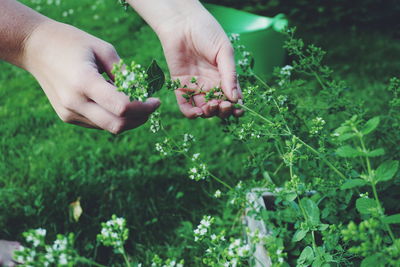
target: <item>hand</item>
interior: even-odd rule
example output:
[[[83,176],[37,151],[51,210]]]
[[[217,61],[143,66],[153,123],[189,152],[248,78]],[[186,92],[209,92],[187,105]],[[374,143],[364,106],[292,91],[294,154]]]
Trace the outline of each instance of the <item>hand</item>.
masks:
[[[13,255],[15,250],[17,250],[20,248],[20,244],[18,242],[14,242],[10,241],[0,240],[0,266],[16,266],[17,264],[13,259]]]
[[[213,100],[206,102],[203,93],[193,97],[193,104],[182,96],[188,91],[184,89],[179,89],[175,92],[180,109],[185,116],[189,118],[218,116],[222,118],[226,118],[232,114],[239,117],[243,114],[243,110],[233,108],[232,104],[238,101],[242,96],[237,80],[234,57],[234,52],[229,40],[222,28],[209,12],[202,7],[197,6],[191,13],[187,12],[179,16],[174,16],[170,19],[165,21],[155,29],[162,43],[172,79],[180,79],[182,84],[192,89],[195,85],[190,82],[192,77],[197,77],[199,87],[205,92],[216,86],[220,86],[229,101]]]
[[[25,45],[23,63],[23,67],[33,74],[39,82],[59,117],[65,122],[92,128],[103,129],[115,134],[137,127],[147,121],[149,115],[159,107],[160,103],[158,99],[150,98],[144,103],[136,101],[130,102],[128,97],[117,91],[116,87],[104,79],[101,73],[106,72],[109,78],[114,79],[111,73],[112,65],[120,60],[114,48],[109,44],[82,31],[70,26],[53,21],[48,20],[36,27],[27,40]]]

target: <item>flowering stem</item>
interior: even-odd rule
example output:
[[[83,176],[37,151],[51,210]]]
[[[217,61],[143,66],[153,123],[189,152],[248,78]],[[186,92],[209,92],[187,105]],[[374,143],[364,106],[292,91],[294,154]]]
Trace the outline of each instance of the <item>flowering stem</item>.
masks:
[[[369,179],[372,189],[375,201],[379,210],[379,214],[380,216],[384,216],[384,211],[381,204],[377,191],[374,179],[374,175],[372,171],[371,164],[368,156],[364,156],[367,164],[368,174]],[[400,249],[395,241],[396,240],[392,230],[389,224],[386,223],[381,220],[390,236],[394,245],[399,249]],[[366,148],[362,135],[360,133],[359,137],[360,143],[363,150],[363,151],[367,151]],[[354,130],[358,133],[359,133],[357,129]]]
[[[234,188],[216,176],[208,170],[207,171],[208,175],[221,184],[231,190]],[[160,126],[160,127],[165,135],[170,139],[175,146],[179,148],[179,144],[170,136],[167,130],[161,125]],[[183,150],[182,149],[180,153],[184,155],[187,159],[191,160],[191,157]]]
[[[331,163],[320,153],[315,149],[306,143],[298,137],[294,135],[293,135],[296,139],[311,151],[311,152],[320,157],[323,162],[343,179],[346,179],[346,176],[342,173]],[[271,121],[266,118],[250,108],[242,104],[237,104],[242,108],[248,110],[250,113],[259,118],[265,121],[270,124],[274,124]],[[291,132],[288,132],[289,135],[292,135]]]

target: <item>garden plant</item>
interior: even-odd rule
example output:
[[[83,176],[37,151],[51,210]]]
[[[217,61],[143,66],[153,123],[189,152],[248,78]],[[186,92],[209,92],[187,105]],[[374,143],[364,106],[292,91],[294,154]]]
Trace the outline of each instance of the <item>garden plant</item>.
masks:
[[[287,29],[285,46],[291,63],[275,69],[273,78],[266,81],[251,70],[255,60],[241,43],[239,35],[231,34],[231,41],[237,53],[238,73],[244,101],[236,103],[236,107],[245,110],[244,117],[223,119],[209,131],[194,131],[176,126],[171,118],[171,111],[163,106],[150,119],[149,126],[143,131],[151,131],[149,164],[159,164],[164,161],[179,165],[180,183],[196,188],[186,193],[184,187],[178,191],[170,185],[165,192],[173,194],[175,199],[186,199],[185,194],[206,194],[205,207],[219,202],[218,210],[202,208],[194,216],[182,221],[173,234],[176,241],[172,246],[135,248],[128,241],[139,234],[130,227],[133,217],[126,218],[121,210],[109,218],[104,215],[97,225],[85,215],[89,203],[79,198],[69,206],[69,222],[51,229],[37,228],[25,231],[23,246],[15,254],[15,260],[23,266],[94,266],[165,267],[200,266],[222,267],[251,266],[270,266],[265,262],[258,262],[253,256],[257,244],[263,244],[274,266],[400,266],[400,208],[398,204],[400,184],[399,166],[400,122],[400,78],[391,78],[384,93],[389,96],[383,109],[374,110],[324,63],[325,51],[314,45],[306,45],[303,40],[295,36],[295,28]],[[125,60],[114,66],[115,85],[133,101],[143,101],[154,94],[162,96],[174,90],[184,90],[186,101],[191,102],[194,95],[203,95],[207,101],[225,99],[219,84],[206,91],[194,76],[188,85],[176,80],[166,79],[162,68],[153,59],[147,68],[135,61]],[[274,194],[274,200],[263,210],[246,196],[257,187]],[[245,155],[240,163],[241,179],[232,179],[218,161],[222,158],[227,161],[228,168],[234,168],[235,152]],[[252,232],[241,223],[245,214],[265,223],[268,233]],[[126,186],[126,181],[116,176],[116,182],[99,195],[107,195],[107,200],[121,202],[116,189]],[[221,146],[232,145],[239,147],[233,154],[224,150],[216,156],[202,147],[214,145],[211,141]],[[133,164],[135,155],[129,154],[124,158],[113,155],[115,162],[122,161],[121,169]],[[90,240],[81,229],[94,228],[97,232]],[[211,131],[223,133],[214,139],[206,139]],[[34,200],[38,210],[43,206],[42,200]],[[155,218],[144,223],[151,226],[158,223]],[[122,175],[130,176],[133,169],[128,169]],[[135,134],[127,133],[122,138],[129,138]],[[108,183],[99,178],[96,183]],[[127,203],[123,203],[124,210],[129,208]],[[120,145],[125,149],[129,142]],[[72,187],[77,181],[71,178]],[[82,221],[91,224],[84,227]],[[191,213],[197,208],[193,205]],[[147,168],[139,164],[138,168]],[[107,175],[114,175],[110,170]]]
[[[274,266],[400,266],[400,241],[396,227],[400,222],[400,214],[397,207],[386,208],[380,192],[390,186],[398,171],[399,163],[384,140],[374,143],[377,131],[392,131],[391,127],[398,127],[400,80],[396,78],[391,79],[388,89],[393,94],[388,114],[370,117],[359,103],[352,101],[346,94],[347,84],[332,78],[332,70],[322,63],[325,52],[313,45],[306,46],[302,40],[294,37],[295,29],[288,29],[285,47],[293,58],[292,64],[276,69],[274,82],[270,85],[252,71],[253,57],[240,43],[240,35],[232,35],[231,39],[240,57],[238,64],[241,69],[240,80],[245,101],[235,105],[247,111],[247,115],[242,119],[233,118],[222,120],[225,131],[241,141],[248,151],[248,168],[250,179],[245,179],[237,184],[230,184],[216,173],[209,170],[205,155],[196,152],[191,146],[200,137],[187,133],[170,135],[167,119],[160,113],[152,115],[150,130],[158,135],[161,141],[155,143],[155,149],[164,157],[175,157],[187,160],[191,164],[187,174],[187,178],[198,182],[213,180],[221,185],[215,193],[213,197],[225,199],[228,207],[225,212],[230,214],[205,215],[193,232],[192,245],[204,250],[202,257],[192,264],[216,267],[223,266],[253,266],[256,260],[253,256],[256,244],[261,242],[266,248]],[[54,263],[63,266],[73,266],[79,262],[101,266],[93,261],[79,256],[73,248],[73,235],[57,237],[52,246],[45,244],[45,229],[36,229],[23,234],[31,248],[24,248],[17,253],[18,261],[23,262],[28,266],[49,266]],[[146,69],[134,62],[125,66],[122,62],[114,67],[115,85],[134,101],[143,101],[162,88],[164,83],[164,74],[155,61]],[[102,224],[102,229],[97,239],[102,245],[114,247],[114,253],[121,254],[127,266],[143,266],[131,261],[123,245],[128,237],[125,219],[113,216],[112,220]],[[194,95],[203,94],[207,101],[224,98],[219,86],[204,92],[194,76],[189,85],[182,85],[179,80],[168,81],[167,88],[174,90],[182,88],[187,91],[186,98],[189,103]],[[254,188],[265,188],[276,195],[272,210],[260,209],[245,197]],[[250,215],[265,221],[269,234],[251,233],[240,224],[245,209],[250,207]],[[156,253],[151,261],[151,266],[184,266],[184,261],[171,258],[163,260]],[[339,123],[329,121],[335,115],[344,119]],[[252,242],[242,238],[246,232]],[[293,94],[302,94],[303,98],[295,98]],[[305,83],[311,79],[316,83]]]

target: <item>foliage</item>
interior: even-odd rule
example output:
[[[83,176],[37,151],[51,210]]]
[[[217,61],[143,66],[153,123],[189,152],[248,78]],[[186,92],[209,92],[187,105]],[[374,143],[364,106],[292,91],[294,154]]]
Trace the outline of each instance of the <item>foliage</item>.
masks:
[[[217,119],[192,121],[182,120],[173,98],[168,92],[157,92],[163,101],[160,114],[152,118],[148,126],[117,136],[61,124],[31,77],[21,71],[2,64],[0,99],[0,197],[0,237],[22,241],[22,232],[28,231],[33,239],[31,228],[47,228],[46,236],[36,249],[30,241],[26,243],[26,258],[32,249],[39,251],[35,256],[45,257],[46,247],[54,245],[58,233],[75,233],[58,236],[68,239],[68,254],[75,259],[80,255],[107,266],[120,265],[126,260],[112,249],[95,242],[103,221],[114,213],[125,218],[130,236],[124,247],[130,266],[181,266],[220,266],[224,264],[248,266],[253,264],[254,243],[262,243],[268,251],[274,265],[324,266],[379,265],[396,266],[399,259],[399,209],[398,205],[399,179],[398,165],[400,136],[399,79],[393,77],[387,90],[377,78],[362,71],[374,69],[374,65],[355,63],[341,73],[353,73],[357,68],[361,73],[346,83],[324,64],[325,53],[317,46],[308,46],[289,32],[289,41],[286,46],[293,62],[275,71],[276,79],[265,83],[251,72],[251,60],[243,47],[238,47],[244,57],[239,67],[245,68],[245,75],[240,78],[245,100],[241,107],[247,110],[245,118],[225,120],[221,127]],[[35,0],[26,2],[45,13],[85,29],[115,44],[123,57],[148,65],[154,57],[165,72],[166,65],[158,41],[141,19],[130,12],[124,13],[113,1],[59,1],[48,2]],[[266,211],[247,199],[249,192],[262,186],[275,195]],[[266,223],[269,233],[255,233],[243,228],[240,219],[247,207],[253,207],[247,214]],[[80,198],[83,212],[77,222],[69,219],[69,203]],[[357,43],[354,57],[366,56],[365,63],[375,56],[361,54],[362,46]],[[341,57],[346,47],[336,47],[332,44],[329,50],[337,51],[332,58]],[[391,73],[393,65],[382,64],[377,73]],[[201,222],[205,213],[213,223]],[[220,94],[216,91],[207,95],[211,99]],[[384,55],[384,49],[378,49],[377,55]],[[196,241],[196,233],[205,233]],[[391,56],[381,57],[391,61]],[[244,231],[250,238],[243,238]],[[149,135],[149,129],[156,134]]]

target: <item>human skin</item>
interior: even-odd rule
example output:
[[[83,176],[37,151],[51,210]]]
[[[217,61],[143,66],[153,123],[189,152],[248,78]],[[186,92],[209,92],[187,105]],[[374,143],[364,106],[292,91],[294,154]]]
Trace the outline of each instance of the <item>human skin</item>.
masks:
[[[103,129],[115,134],[137,127],[146,122],[150,114],[156,110],[161,103],[157,98],[150,98],[145,103],[137,101],[130,102],[128,97],[117,91],[116,87],[104,79],[101,73],[106,72],[112,82],[113,78],[111,72],[112,66],[120,60],[117,53],[112,45],[71,26],[54,21],[13,0],[0,0],[0,58],[27,70],[35,77],[43,89],[58,116],[65,122],[91,128]],[[219,25],[198,1],[189,0],[181,1],[177,0],[159,1],[158,13],[148,12],[150,6],[158,6],[151,0],[138,0],[133,5],[155,30],[162,43],[172,77],[177,78],[188,85],[190,78],[197,75],[199,83],[207,89],[219,84],[230,101],[221,101],[213,100],[206,103],[203,95],[194,96],[195,108],[181,96],[185,92],[181,89],[176,91],[177,100],[183,114],[189,118],[218,116],[225,118],[232,114],[240,117],[242,110],[233,110],[231,102],[236,102],[241,95],[237,87],[232,48],[227,37]],[[198,24],[208,26],[209,31],[204,32]],[[187,24],[187,28],[180,26],[174,28],[174,24],[179,25]],[[172,32],[176,33],[176,38],[169,38]],[[190,16],[191,20],[185,19],[185,15]],[[179,14],[184,10],[192,12]],[[176,9],[171,9],[171,5],[176,5]],[[162,20],[159,14],[165,14]],[[196,9],[199,15],[194,16]]]
[[[243,110],[233,108],[232,103],[239,102],[242,97],[237,81],[234,57],[234,51],[227,36],[219,24],[214,18],[201,4],[198,0],[128,0],[127,2],[141,15],[157,34],[162,44],[172,79],[179,79],[181,83],[191,88],[195,85],[190,83],[191,77],[196,77],[199,85],[205,91],[219,85],[229,101],[213,100],[207,103],[203,93],[194,97],[194,106],[183,97],[185,90],[181,89],[176,90],[177,101],[183,114],[188,118],[203,117],[210,117],[216,115],[225,118],[231,115],[239,116],[243,115]]]
[[[63,121],[87,127],[103,129],[115,134],[134,128],[144,123],[152,112],[156,110],[160,103],[159,99],[151,98],[144,103],[138,101],[130,102],[128,97],[117,91],[116,87],[104,79],[101,73],[105,71],[112,80],[111,67],[120,60],[117,53],[112,45],[71,26],[54,21],[13,0],[0,0],[0,59],[3,59],[28,71],[35,77],[43,89],[57,114]]]

